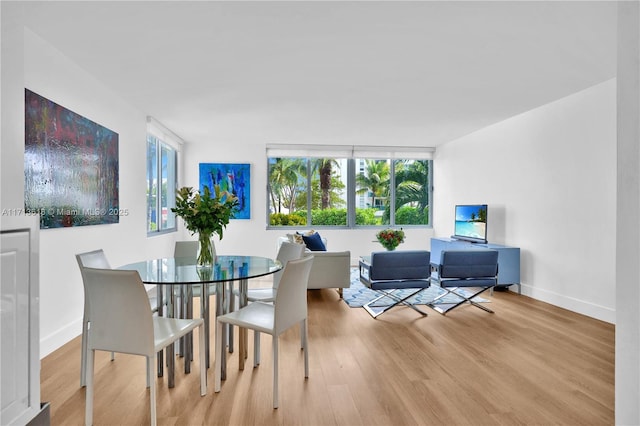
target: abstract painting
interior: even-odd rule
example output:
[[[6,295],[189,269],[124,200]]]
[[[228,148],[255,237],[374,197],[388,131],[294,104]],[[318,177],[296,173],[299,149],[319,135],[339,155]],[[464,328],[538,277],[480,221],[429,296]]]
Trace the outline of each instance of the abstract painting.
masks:
[[[120,216],[129,213],[119,208],[119,169],[118,134],[25,88],[25,210],[27,214],[40,214],[40,228],[51,228],[118,223]]]
[[[210,163],[199,163],[199,174],[200,192],[207,185],[212,191],[215,185],[219,185],[221,190],[230,192],[238,198],[239,204],[234,219],[250,219],[250,164]]]

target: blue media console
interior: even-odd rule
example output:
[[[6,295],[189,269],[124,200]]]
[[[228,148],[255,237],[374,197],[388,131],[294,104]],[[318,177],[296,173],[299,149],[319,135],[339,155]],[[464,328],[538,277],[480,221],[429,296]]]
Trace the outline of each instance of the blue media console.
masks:
[[[431,260],[432,270],[436,271],[440,261],[442,251],[451,250],[491,249],[498,251],[498,287],[507,287],[514,284],[518,286],[518,293],[521,294],[520,271],[520,248],[488,243],[473,243],[452,238],[431,238]]]

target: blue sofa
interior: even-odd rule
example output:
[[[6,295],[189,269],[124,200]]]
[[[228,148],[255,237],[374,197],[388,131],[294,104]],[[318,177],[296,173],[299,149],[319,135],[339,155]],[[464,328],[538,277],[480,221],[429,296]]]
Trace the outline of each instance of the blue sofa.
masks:
[[[400,250],[396,251],[373,252],[370,257],[361,259],[359,265],[360,281],[369,288],[379,293],[379,297],[362,306],[371,316],[375,318],[398,304],[405,304],[426,317],[426,313],[407,301],[409,299],[430,286],[430,252],[425,250]],[[377,302],[386,297],[390,298],[394,302],[385,306],[376,306]],[[395,294],[399,291],[406,289],[416,289],[400,297]]]

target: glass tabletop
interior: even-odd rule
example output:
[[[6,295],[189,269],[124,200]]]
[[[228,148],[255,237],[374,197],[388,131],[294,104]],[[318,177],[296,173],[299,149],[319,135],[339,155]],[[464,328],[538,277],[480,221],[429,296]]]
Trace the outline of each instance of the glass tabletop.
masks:
[[[147,284],[197,284],[249,279],[271,274],[276,272],[282,268],[280,261],[264,257],[254,256],[226,255],[218,255],[215,259],[215,265],[210,268],[198,268],[195,264],[195,258],[164,258],[148,260],[124,265],[117,268],[123,270],[136,270],[140,275],[142,281]]]

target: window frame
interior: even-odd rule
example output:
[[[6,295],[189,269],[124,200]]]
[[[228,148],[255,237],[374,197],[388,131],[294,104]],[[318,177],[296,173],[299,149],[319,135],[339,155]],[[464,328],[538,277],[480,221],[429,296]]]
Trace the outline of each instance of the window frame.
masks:
[[[179,179],[179,162],[181,147],[183,143],[182,139],[177,136],[151,117],[147,117],[147,122],[146,145],[147,159],[146,182],[147,191],[146,198],[146,229],[148,237],[170,233],[178,231],[178,222],[176,216],[170,209],[175,206],[175,193],[178,187]],[[150,229],[150,218],[149,181],[151,177],[156,180],[156,200],[155,204],[156,214],[156,229]],[[163,156],[164,152],[168,152],[168,158],[172,157],[172,161],[167,161],[167,178],[166,195],[162,189],[162,184]],[[155,173],[152,177],[153,170],[149,170],[149,149],[152,138],[155,143]],[[163,194],[166,200],[167,218],[167,225],[163,227],[159,226],[162,224]],[[169,196],[172,191],[173,196]]]
[[[306,160],[307,169],[307,187],[310,187],[312,177],[309,172],[311,168],[310,164],[313,159],[324,158],[332,158],[338,161],[345,159],[347,165],[346,197],[347,219],[346,225],[318,225],[311,222],[312,191],[307,191],[307,225],[270,225],[271,207],[271,198],[266,196],[266,226],[267,230],[284,229],[295,229],[312,227],[316,229],[380,229],[392,227],[421,228],[433,228],[433,161],[432,154],[436,149],[429,147],[403,147],[335,146],[297,145],[267,145],[267,153],[266,157],[267,167],[267,192],[271,190],[270,174],[271,170],[271,160],[277,158],[294,158]],[[389,197],[391,202],[389,224],[373,225],[356,225],[357,197],[356,189],[357,160],[388,160],[390,174],[389,181]],[[427,179],[428,183],[428,224],[396,224],[396,164],[398,160],[405,160],[428,161]]]

